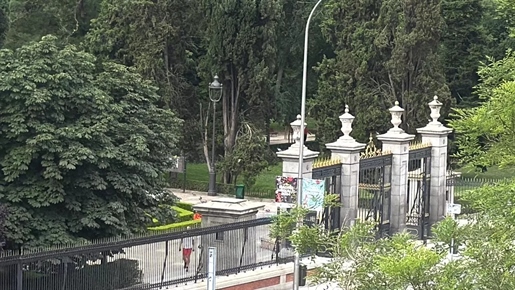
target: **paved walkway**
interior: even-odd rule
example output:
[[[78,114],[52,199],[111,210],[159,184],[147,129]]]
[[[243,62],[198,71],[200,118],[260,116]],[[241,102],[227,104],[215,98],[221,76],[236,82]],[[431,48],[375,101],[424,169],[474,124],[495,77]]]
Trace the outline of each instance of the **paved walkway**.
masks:
[[[183,193],[182,189],[170,188],[169,190],[182,201],[195,205],[201,203],[211,201],[211,200],[228,196],[208,196],[206,192],[195,191],[187,190]],[[277,210],[277,205],[273,199],[266,199],[249,197],[245,197],[246,200],[261,204],[265,207],[260,210],[257,215],[258,218],[264,217],[268,217],[276,214]]]

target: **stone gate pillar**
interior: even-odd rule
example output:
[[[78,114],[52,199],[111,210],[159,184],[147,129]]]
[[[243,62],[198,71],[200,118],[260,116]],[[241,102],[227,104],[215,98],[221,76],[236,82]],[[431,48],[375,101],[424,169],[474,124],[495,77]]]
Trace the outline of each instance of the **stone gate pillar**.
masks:
[[[430,188],[429,207],[430,212],[429,221],[431,225],[444,218],[446,211],[446,191],[447,169],[447,154],[448,136],[452,131],[452,129],[446,127],[440,122],[438,120],[440,116],[440,110],[442,106],[442,103],[438,101],[438,97],[436,95],[433,101],[428,104],[431,111],[430,115],[432,119],[425,127],[417,129],[417,133],[421,134],[423,143],[430,143],[432,147],[431,154]]]
[[[200,237],[200,243],[204,250],[204,256],[201,258],[206,262],[208,258],[207,248],[212,247],[217,247],[217,264],[218,270],[237,268],[241,259],[247,263],[255,263],[257,258],[256,256],[258,241],[267,235],[262,232],[263,230],[257,227],[250,227],[245,229],[231,230],[224,231],[222,228],[217,234],[204,235]],[[257,213],[260,209],[264,208],[264,204],[248,201],[244,199],[226,198],[218,198],[206,203],[194,204],[193,209],[202,215],[202,227],[208,227],[224,225],[233,223],[253,220],[257,218]]]
[[[354,224],[357,217],[358,201],[359,170],[360,158],[360,152],[365,148],[366,144],[358,143],[354,138],[349,135],[352,131],[352,124],[355,117],[350,114],[348,104],[345,107],[345,113],[339,117],[342,124],[341,130],[344,134],[335,142],[326,144],[326,148],[331,150],[331,156],[339,158],[342,164],[341,177],[341,202],[340,225],[349,226]]]
[[[382,148],[383,152],[390,151],[392,155],[391,198],[390,221],[390,234],[406,230],[406,208],[408,183],[409,144],[416,136],[405,133],[399,126],[402,122],[401,118],[405,109],[399,107],[399,102],[396,101],[394,107],[389,109],[392,117],[391,122],[394,127],[390,129],[387,133],[377,136],[378,140],[382,141]]]
[[[289,177],[298,177],[298,173],[300,146],[300,134],[304,132],[300,132],[301,128],[301,115],[297,115],[297,119],[290,124],[293,130],[293,134],[294,142],[287,150],[283,151],[277,152],[277,156],[281,158],[283,162],[282,176]],[[313,163],[315,159],[319,154],[319,152],[315,152],[310,150],[304,146],[303,151],[303,155],[304,157],[302,167],[303,165],[303,174],[302,178],[312,178]]]

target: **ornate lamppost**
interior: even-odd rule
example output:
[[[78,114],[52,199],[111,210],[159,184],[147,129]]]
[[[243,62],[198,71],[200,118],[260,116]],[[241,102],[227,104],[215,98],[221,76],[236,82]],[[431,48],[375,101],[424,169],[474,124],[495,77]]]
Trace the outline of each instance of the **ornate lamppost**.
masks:
[[[216,118],[216,104],[221,100],[223,92],[223,86],[218,80],[220,79],[215,74],[213,82],[209,84],[209,97],[213,105],[213,115],[212,142],[211,161],[209,175],[209,182],[208,195],[213,196],[217,195],[216,186],[216,180],[215,157],[215,144],[216,122],[215,124]]]

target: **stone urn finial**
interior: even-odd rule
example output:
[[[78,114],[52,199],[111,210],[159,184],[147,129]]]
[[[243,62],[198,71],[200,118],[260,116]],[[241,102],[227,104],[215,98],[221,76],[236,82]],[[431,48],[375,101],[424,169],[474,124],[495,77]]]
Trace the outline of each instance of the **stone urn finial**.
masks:
[[[291,123],[290,124],[293,131],[293,136],[295,143],[296,143],[300,144],[300,140],[302,132],[300,132],[301,130],[301,124],[302,124],[301,120],[301,116],[299,113],[296,118],[296,120]],[[307,125],[305,124],[304,124],[305,126]]]
[[[396,133],[402,133],[405,131],[398,127],[402,122],[401,118],[405,110],[399,106],[399,102],[395,100],[395,105],[391,108],[389,110],[390,113],[392,118],[391,121],[394,127],[389,130],[389,132]]]
[[[430,124],[439,125],[441,125],[441,122],[438,121],[441,115],[440,116],[440,111],[443,104],[439,101],[438,100],[438,96],[435,95],[432,102],[428,103],[428,104],[431,111],[430,117],[431,115],[432,120]]]
[[[343,140],[355,140],[349,135],[352,131],[352,124],[355,117],[349,113],[349,106],[345,104],[345,112],[339,118],[341,122],[342,125],[341,130],[343,134],[344,135],[340,138]]]

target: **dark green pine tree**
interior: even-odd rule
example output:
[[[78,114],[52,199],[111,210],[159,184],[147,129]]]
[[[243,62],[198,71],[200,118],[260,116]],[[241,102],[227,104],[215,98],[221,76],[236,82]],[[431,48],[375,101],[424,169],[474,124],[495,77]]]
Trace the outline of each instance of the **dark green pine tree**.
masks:
[[[479,100],[473,93],[473,88],[478,84],[478,78],[477,71],[481,62],[486,60],[487,49],[486,36],[482,28],[483,8],[480,0],[442,0],[442,11],[445,22],[445,28],[442,35],[442,44],[440,53],[444,67],[448,85],[452,95],[460,107],[469,107],[474,105]]]
[[[449,91],[446,85],[442,67],[437,52],[439,46],[443,22],[439,0],[389,0],[379,1],[367,0],[357,3],[345,0],[331,2],[327,5],[329,18],[323,22],[325,36],[333,45],[337,57],[324,60],[319,67],[320,80],[316,111],[320,134],[324,143],[334,141],[338,134],[340,125],[337,117],[343,110],[344,104],[348,104],[356,116],[354,135],[363,141],[370,133],[383,132],[390,127],[388,109],[398,100],[405,111],[403,126],[409,132],[415,132],[416,128],[425,125],[429,119],[427,105],[434,95],[438,95],[445,106],[442,112],[445,116],[451,103]]]
[[[243,121],[252,123],[259,130],[264,131],[271,116],[271,109],[273,97],[273,88],[277,49],[277,29],[282,7],[281,1],[267,0],[252,1],[248,0],[227,0],[223,1],[203,0],[201,8],[203,12],[203,48],[206,52],[200,63],[205,87],[214,74],[218,74],[224,86],[224,92],[221,102],[222,114],[224,154],[225,158],[229,158],[235,149],[237,136]],[[231,182],[231,174],[227,171],[225,175],[225,182]]]

